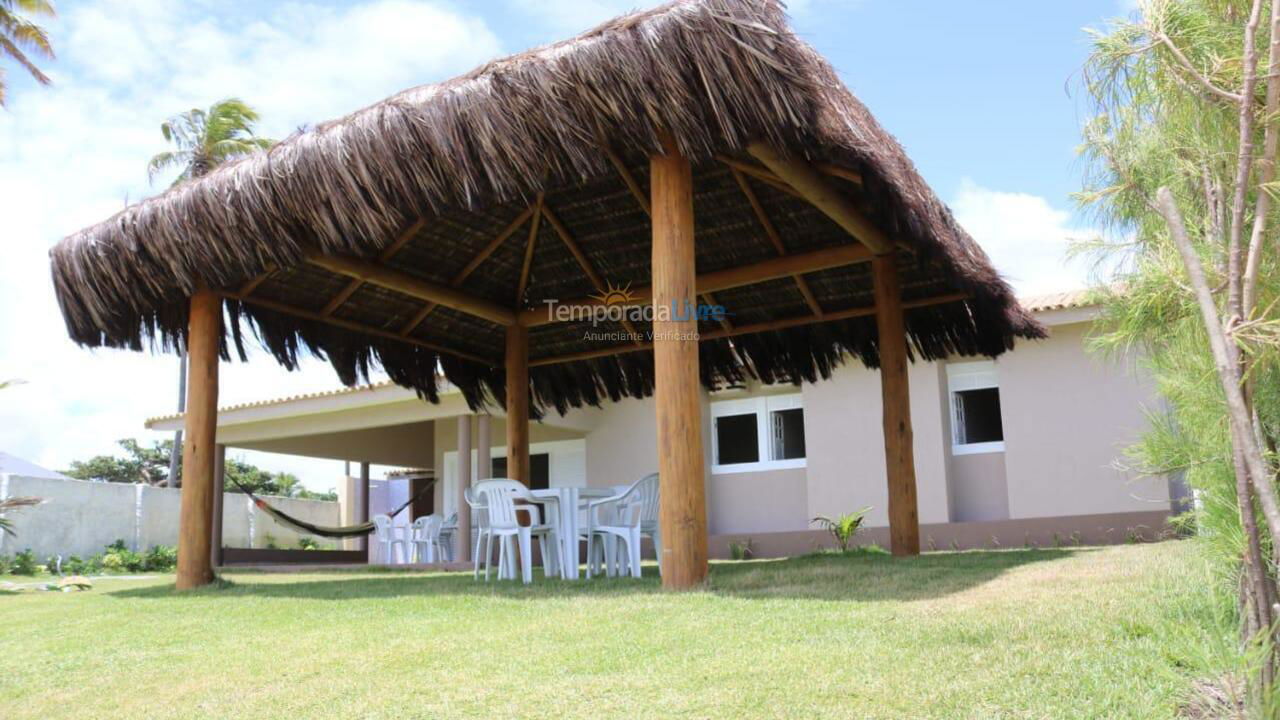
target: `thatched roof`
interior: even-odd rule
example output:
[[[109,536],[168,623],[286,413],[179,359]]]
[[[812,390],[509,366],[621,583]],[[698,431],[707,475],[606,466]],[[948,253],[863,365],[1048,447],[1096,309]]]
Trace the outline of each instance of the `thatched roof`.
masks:
[[[698,274],[764,261],[779,254],[764,221],[789,255],[850,244],[850,234],[759,167],[743,150],[755,139],[816,164],[899,246],[898,259],[906,300],[921,303],[906,314],[914,356],[999,355],[1020,337],[1042,336],[976,244],[955,222],[895,141],[841,83],[827,63],[789,30],[781,4],[773,0],[683,0],[617,19],[565,42],[501,59],[447,82],[411,89],[345,117],[298,133],[263,154],[248,157],[130,207],[61,241],[51,252],[54,284],[71,337],[83,346],[181,347],[186,330],[186,298],[201,285],[225,292],[230,318],[227,347],[243,355],[244,325],[288,368],[306,351],[329,358],[344,383],[355,383],[379,363],[395,381],[434,399],[437,367],[475,403],[504,396],[501,325],[442,306],[423,316],[424,302],[371,282],[358,283],[305,260],[318,254],[376,259],[386,267],[509,308],[539,308],[544,299],[584,297],[599,290],[582,264],[612,285],[649,285],[650,231],[647,211],[638,200],[665,130],[694,164]],[[807,289],[788,276],[716,293],[739,329],[821,310],[840,319],[738,336],[707,323],[700,355],[706,384],[754,372],[767,382],[816,380],[850,353],[876,365],[874,320],[859,311],[872,305],[869,266],[857,262],[806,274]],[[594,357],[608,346],[586,337],[580,323],[534,326],[530,335],[535,407],[574,405],[651,392],[652,354],[629,352]],[[538,223],[525,294],[516,298],[534,220]],[[528,212],[541,193],[548,215]]]

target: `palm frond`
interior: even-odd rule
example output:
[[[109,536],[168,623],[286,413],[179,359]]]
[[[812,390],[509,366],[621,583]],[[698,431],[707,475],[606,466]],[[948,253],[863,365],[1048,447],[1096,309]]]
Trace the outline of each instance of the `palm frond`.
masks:
[[[12,528],[12,521],[3,516],[8,512],[18,508],[34,506],[44,501],[40,498],[32,497],[16,497],[0,500],[0,531],[10,535],[15,534]]]

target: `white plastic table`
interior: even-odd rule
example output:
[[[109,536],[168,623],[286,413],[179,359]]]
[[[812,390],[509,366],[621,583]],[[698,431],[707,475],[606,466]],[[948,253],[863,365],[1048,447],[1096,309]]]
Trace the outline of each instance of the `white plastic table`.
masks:
[[[562,546],[562,577],[567,580],[579,580],[579,504],[584,500],[588,500],[609,497],[617,493],[612,487],[555,487],[551,488],[531,490],[534,497],[545,501],[546,513],[557,512],[559,521],[557,529]]]

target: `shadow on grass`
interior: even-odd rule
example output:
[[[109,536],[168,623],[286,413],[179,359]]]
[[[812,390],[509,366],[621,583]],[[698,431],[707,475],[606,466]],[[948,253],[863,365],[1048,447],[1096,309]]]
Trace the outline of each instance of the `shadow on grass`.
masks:
[[[919,557],[897,559],[881,552],[851,551],[845,554],[827,552],[782,559],[713,563],[706,591],[718,595],[745,598],[791,598],[860,602],[921,600],[942,597],[976,587],[1022,565],[1058,560],[1090,550],[1034,549],[927,554]],[[179,594],[169,585],[124,589],[106,594],[119,598],[165,599],[196,598],[233,600],[242,597],[332,600],[426,596],[473,596],[531,600],[586,596],[619,596],[662,592],[656,566],[648,564],[642,578],[594,579],[575,582],[544,578],[537,573],[531,586],[509,581],[475,581],[470,573],[371,572],[367,570],[325,571],[333,578],[316,579],[317,572],[292,580],[289,575],[246,572],[230,573],[231,577],[207,588]]]

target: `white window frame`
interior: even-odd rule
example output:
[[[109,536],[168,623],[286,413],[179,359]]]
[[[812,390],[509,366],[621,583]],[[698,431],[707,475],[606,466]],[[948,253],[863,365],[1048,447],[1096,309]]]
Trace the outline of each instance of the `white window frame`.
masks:
[[[803,409],[802,394],[796,393],[729,400],[713,401],[710,406],[711,422],[711,432],[712,474],[730,474],[800,468],[807,468],[807,445],[805,457],[786,460],[772,460],[772,441],[771,412],[792,409]],[[756,418],[759,461],[755,462],[722,465],[718,463],[719,442],[716,419],[720,417],[753,414]]]
[[[958,435],[960,427],[959,409],[956,402],[956,393],[961,391],[1000,388],[995,361],[976,361],[974,362],[952,363],[947,365],[948,399],[950,409],[951,447],[953,455],[965,455],[1005,452],[1005,441],[999,441],[976,443],[958,443]],[[1003,426],[1003,404],[1001,410],[1001,418]]]

